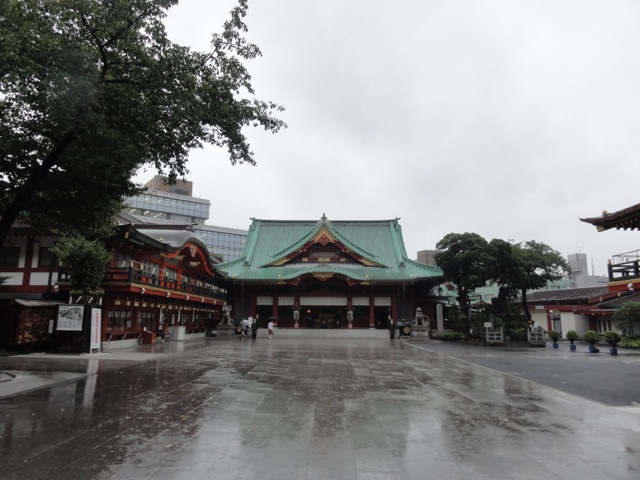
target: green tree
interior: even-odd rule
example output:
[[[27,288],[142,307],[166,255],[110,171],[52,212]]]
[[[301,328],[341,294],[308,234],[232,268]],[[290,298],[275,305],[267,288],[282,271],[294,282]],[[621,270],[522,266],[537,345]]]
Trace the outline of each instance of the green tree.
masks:
[[[232,162],[256,163],[242,129],[246,126],[262,126],[266,131],[276,132],[286,125],[273,114],[283,109],[276,104],[255,99],[250,76],[242,63],[260,55],[260,50],[244,38],[247,0],[238,0],[220,34],[213,34],[210,51],[202,53],[174,43],[168,39],[163,22],[166,13],[179,0],[5,0],[0,3],[0,195],[0,248],[13,223],[21,217],[36,227],[92,236],[108,227],[123,198],[140,191],[130,178],[144,164],[164,173],[173,181],[187,173],[186,162],[190,150],[208,144],[227,148]]]
[[[495,314],[502,316],[505,320],[505,326],[506,330],[509,334],[513,334],[518,330],[526,327],[526,320],[513,306],[513,299],[517,297],[519,291],[516,285],[514,284],[513,279],[523,277],[525,274],[523,267],[516,254],[516,248],[512,242],[507,241],[500,239],[492,239],[487,246],[487,251],[490,258],[489,263],[491,281],[498,287],[498,296],[492,299],[492,306]]]
[[[501,279],[513,289],[519,292],[523,311],[528,321],[532,319],[527,299],[527,291],[542,289],[549,283],[560,279],[570,273],[570,269],[566,261],[561,254],[542,242],[528,241],[513,245],[513,258],[514,264],[512,269]]]
[[[81,236],[63,236],[51,250],[57,256],[63,266],[69,270],[70,276],[72,293],[95,295],[99,295],[101,291],[100,287],[108,266],[111,256],[99,240],[89,240]]]
[[[445,278],[454,283],[457,289],[457,298],[462,315],[461,319],[465,336],[469,335],[470,296],[477,288],[485,286],[490,277],[490,270],[488,266],[489,256],[487,250],[487,242],[483,237],[475,233],[449,233],[438,242],[436,247],[439,251],[435,255],[436,263],[442,270]]]
[[[623,336],[634,335],[634,324],[640,321],[640,302],[629,302],[619,307],[615,312],[612,319],[617,322],[617,327],[622,332]]]

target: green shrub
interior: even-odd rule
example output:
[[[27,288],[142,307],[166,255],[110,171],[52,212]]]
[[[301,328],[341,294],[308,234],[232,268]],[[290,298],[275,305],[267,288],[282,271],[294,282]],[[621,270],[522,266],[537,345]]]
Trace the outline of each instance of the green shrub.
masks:
[[[446,341],[460,341],[464,339],[464,337],[462,333],[458,332],[444,332],[441,337],[441,340]]]
[[[575,330],[571,330],[566,333],[566,339],[572,344],[577,340],[578,340],[579,337],[576,331]]]
[[[608,331],[604,333],[604,338],[607,343],[613,348],[616,348],[618,344],[621,340],[621,336],[616,332],[612,331]]]
[[[588,343],[592,345],[595,345],[598,341],[598,335],[596,331],[592,330],[588,330],[584,333],[583,338],[583,340]]]
[[[640,349],[640,339],[624,338],[621,342],[620,344],[621,348],[638,349]]]
[[[508,333],[509,338],[513,341],[527,341],[527,332],[525,328],[520,328],[513,330]]]
[[[560,338],[561,338],[561,334],[560,332],[555,330],[552,330],[548,332],[548,335],[554,343],[557,343]]]

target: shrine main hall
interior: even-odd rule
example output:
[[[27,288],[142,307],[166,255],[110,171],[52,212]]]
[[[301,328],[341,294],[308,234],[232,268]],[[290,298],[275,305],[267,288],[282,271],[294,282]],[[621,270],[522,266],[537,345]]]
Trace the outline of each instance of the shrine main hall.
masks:
[[[217,265],[215,269],[222,274],[230,292],[228,302],[232,310],[231,317],[237,319],[254,317],[263,328],[271,318],[281,328],[386,328],[390,319],[412,321],[418,308],[435,325],[439,286],[444,281],[441,269],[412,260],[407,256],[399,220],[333,221],[323,215],[318,221],[267,220],[253,219],[248,232],[243,256],[233,261]]]

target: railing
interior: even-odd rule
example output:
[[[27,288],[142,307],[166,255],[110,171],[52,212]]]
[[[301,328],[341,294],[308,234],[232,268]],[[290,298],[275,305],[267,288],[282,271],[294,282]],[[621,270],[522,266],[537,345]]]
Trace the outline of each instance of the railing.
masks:
[[[542,347],[546,345],[545,336],[545,332],[539,329],[539,330],[528,331],[528,340],[530,346],[540,346]]]
[[[608,271],[609,281],[616,281],[628,279],[640,278],[640,250],[628,252],[614,255],[608,265]]]
[[[485,332],[485,342],[488,344],[504,344],[504,333],[502,328],[498,329],[500,330],[495,331],[491,331],[487,329]]]
[[[110,267],[103,280],[103,286],[113,285],[119,283],[138,284],[147,285],[196,296],[211,297],[219,300],[226,301],[227,297],[227,291],[210,283],[188,277],[183,277],[180,280],[149,272],[142,269],[131,267]],[[70,282],[70,277],[69,272],[62,269],[58,275],[58,283]]]

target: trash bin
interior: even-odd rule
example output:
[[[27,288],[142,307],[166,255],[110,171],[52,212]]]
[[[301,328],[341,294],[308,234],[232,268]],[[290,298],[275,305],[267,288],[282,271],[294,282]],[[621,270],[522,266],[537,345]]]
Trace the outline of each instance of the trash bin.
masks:
[[[154,345],[156,342],[156,333],[152,331],[146,331],[146,330],[142,332],[141,341],[141,345]]]

